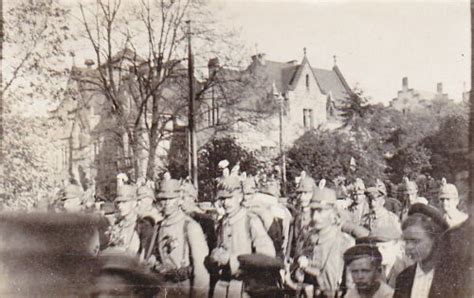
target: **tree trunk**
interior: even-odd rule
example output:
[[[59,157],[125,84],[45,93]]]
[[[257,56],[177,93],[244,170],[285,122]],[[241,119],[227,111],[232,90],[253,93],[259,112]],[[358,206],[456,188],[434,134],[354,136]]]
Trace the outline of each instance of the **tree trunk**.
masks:
[[[159,140],[158,126],[159,124],[159,112],[158,110],[159,104],[157,95],[153,95],[152,119],[150,135],[149,150],[148,154],[148,160],[146,176],[148,179],[153,180],[155,175],[154,170],[155,170],[156,150],[158,146]]]

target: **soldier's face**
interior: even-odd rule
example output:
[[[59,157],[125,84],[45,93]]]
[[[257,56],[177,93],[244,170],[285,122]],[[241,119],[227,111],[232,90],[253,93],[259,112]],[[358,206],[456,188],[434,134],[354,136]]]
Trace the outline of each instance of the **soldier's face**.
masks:
[[[403,230],[403,238],[405,242],[405,248],[407,256],[411,258],[414,262],[420,262],[429,258],[433,249],[434,241],[429,235],[421,226],[417,225],[412,225]]]
[[[235,193],[231,196],[233,197],[223,198],[222,201],[222,205],[224,209],[226,214],[232,214],[236,212],[236,211],[240,209],[241,203],[243,199],[243,195],[240,193]]]
[[[317,230],[322,230],[335,224],[336,215],[334,210],[332,207],[328,206],[320,206],[322,207],[314,208],[312,210],[312,221],[313,227]]]
[[[369,257],[365,257],[363,258],[357,259],[351,262],[349,266],[349,270],[351,273],[354,282],[358,290],[367,290],[372,288],[376,283],[379,277],[379,272]]]
[[[138,209],[141,210],[145,211],[151,209],[153,205],[153,198],[143,198],[138,201]]]
[[[302,207],[306,207],[309,206],[313,193],[311,192],[301,192],[299,196],[300,204]]]
[[[125,201],[123,202],[119,202],[118,204],[118,208],[121,215],[124,216],[130,214],[131,210],[135,207],[135,202],[131,201]]]
[[[456,209],[457,209],[458,203],[459,203],[459,199],[449,198],[441,198],[438,200],[440,200],[442,207],[445,212],[450,212]]]
[[[179,209],[179,205],[180,201],[179,198],[172,198],[170,199],[169,199],[161,201],[162,208],[163,210],[163,214],[166,216],[164,217],[169,216],[175,213]]]

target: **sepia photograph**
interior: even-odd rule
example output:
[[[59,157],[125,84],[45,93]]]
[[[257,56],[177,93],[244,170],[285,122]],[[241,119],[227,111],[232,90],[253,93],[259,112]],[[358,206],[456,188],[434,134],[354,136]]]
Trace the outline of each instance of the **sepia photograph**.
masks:
[[[1,0],[0,181],[0,297],[74,297],[335,298],[469,298],[474,296],[474,225],[472,219],[474,188],[474,110],[472,41],[474,0]]]

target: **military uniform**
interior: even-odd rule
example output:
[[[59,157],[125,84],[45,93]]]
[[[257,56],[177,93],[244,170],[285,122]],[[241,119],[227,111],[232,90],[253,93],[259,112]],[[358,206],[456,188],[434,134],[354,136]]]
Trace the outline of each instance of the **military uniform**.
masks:
[[[245,296],[245,284],[243,284],[238,257],[242,255],[257,253],[263,254],[271,257],[275,257],[275,250],[272,240],[268,235],[262,222],[257,216],[253,215],[244,208],[240,207],[234,214],[224,216],[218,224],[218,232],[217,247],[210,256],[211,267],[218,272],[219,279],[214,289],[213,297],[241,297]],[[239,179],[236,177],[229,176],[224,178],[219,185],[218,199],[232,198],[235,195],[243,195]],[[220,264],[215,265],[214,261],[218,256],[223,254],[228,256],[228,263],[224,265]]]
[[[299,245],[295,253],[295,260],[298,260],[294,267],[299,267],[294,271],[293,280],[299,283],[306,284],[307,289],[309,285],[310,293],[307,294],[317,297],[334,297],[336,294],[342,282],[344,266],[343,257],[344,252],[355,243],[354,239],[350,236],[342,231],[340,226],[335,223],[321,231],[314,228],[307,229],[299,238]],[[336,195],[334,191],[326,188],[315,191],[310,208],[334,208],[335,213]],[[309,263],[303,267],[300,265],[302,256]]]
[[[163,297],[207,297],[209,289],[209,275],[204,265],[204,260],[209,252],[205,237],[200,225],[187,215],[180,209],[178,209],[170,215],[165,215],[165,217],[155,228],[156,233],[153,238],[155,239],[152,255],[156,260],[154,268],[164,280],[163,291]],[[158,200],[181,199],[180,186],[179,181],[171,179],[162,182],[158,196]]]
[[[139,236],[135,229],[138,216],[134,210],[132,210],[111,227],[109,234],[110,238],[108,250],[120,253],[125,253],[131,255],[137,255],[140,245]],[[136,202],[136,189],[129,185],[124,185],[119,191],[119,196],[116,198],[115,202],[119,204],[122,202]]]
[[[298,241],[298,235],[302,235],[305,230],[309,227],[311,220],[311,209],[307,205],[302,205],[300,200],[297,205],[296,213],[293,216],[294,220],[293,223],[292,236],[290,240],[292,243],[290,247],[290,254],[292,257],[297,246],[302,245]],[[313,194],[313,192],[316,187],[314,179],[305,175],[304,176],[302,172],[302,177],[296,189],[296,191],[300,197],[307,193]]]

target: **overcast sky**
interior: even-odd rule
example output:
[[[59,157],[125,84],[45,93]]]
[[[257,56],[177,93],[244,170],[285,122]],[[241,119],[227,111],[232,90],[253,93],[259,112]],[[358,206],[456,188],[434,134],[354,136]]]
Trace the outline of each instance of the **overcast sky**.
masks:
[[[468,0],[408,1],[395,0],[387,1],[332,1],[308,0],[304,1],[260,0],[211,0],[218,18],[230,26],[240,30],[242,39],[252,51],[266,53],[267,59],[278,61],[301,60],[303,56],[303,48],[307,47],[307,55],[312,66],[320,68],[331,68],[333,64],[333,55],[337,55],[337,63],[351,86],[358,83],[374,101],[387,103],[394,97],[401,86],[402,76],[408,76],[410,87],[435,92],[437,82],[442,82],[444,89],[452,98],[460,99],[463,89],[463,82],[470,90],[470,8]]]

